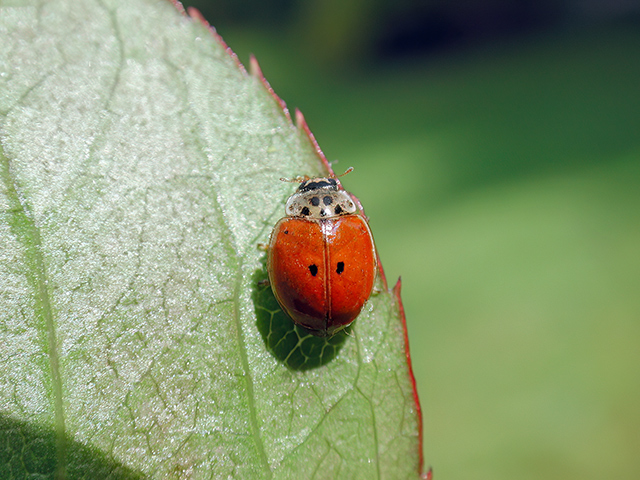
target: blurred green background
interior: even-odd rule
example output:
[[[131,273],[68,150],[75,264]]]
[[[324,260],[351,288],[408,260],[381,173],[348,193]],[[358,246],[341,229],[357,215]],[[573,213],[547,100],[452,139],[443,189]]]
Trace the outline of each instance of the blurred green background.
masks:
[[[405,0],[230,1],[193,2],[247,65],[249,53],[255,53],[269,82],[291,108],[300,107],[329,159],[338,161],[336,172],[353,165],[356,171],[344,179],[345,187],[359,196],[365,206],[390,284],[401,274],[413,362],[424,414],[425,464],[433,466],[436,479],[640,479],[640,2],[615,0],[454,2]]]

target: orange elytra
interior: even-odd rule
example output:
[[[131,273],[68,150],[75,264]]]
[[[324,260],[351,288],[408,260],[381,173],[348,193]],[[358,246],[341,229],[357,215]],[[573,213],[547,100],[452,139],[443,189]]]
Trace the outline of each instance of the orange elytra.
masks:
[[[338,179],[334,177],[309,178],[295,179],[302,183],[286,203],[286,216],[278,221],[272,232],[268,252],[267,266],[270,284],[274,294],[282,308],[294,322],[318,336],[331,336],[355,320],[372,293],[377,269],[376,254],[373,238],[367,222],[351,195],[343,189]]]

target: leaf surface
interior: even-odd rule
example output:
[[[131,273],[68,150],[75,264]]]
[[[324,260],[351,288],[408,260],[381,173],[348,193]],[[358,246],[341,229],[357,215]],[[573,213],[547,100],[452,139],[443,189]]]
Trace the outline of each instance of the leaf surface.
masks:
[[[405,344],[399,299],[379,280],[381,293],[374,296],[349,332],[323,340],[293,327],[261,280],[265,278],[264,256],[256,244],[265,243],[293,187],[278,178],[328,173],[303,128],[294,126],[260,76],[247,73],[206,25],[186,16],[167,1],[23,1],[0,3],[0,285],[0,439],[0,477],[9,478],[32,474],[103,478],[417,478],[420,466],[420,421]]]

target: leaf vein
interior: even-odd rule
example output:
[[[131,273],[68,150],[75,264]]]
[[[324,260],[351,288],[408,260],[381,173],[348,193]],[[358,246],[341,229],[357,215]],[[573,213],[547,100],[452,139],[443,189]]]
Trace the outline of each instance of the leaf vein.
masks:
[[[216,220],[222,228],[220,233],[225,249],[233,261],[237,274],[232,296],[233,300],[233,317],[235,322],[238,350],[243,372],[243,378],[245,382],[250,426],[259,458],[267,477],[271,479],[272,473],[261,434],[256,407],[256,396],[254,390],[253,379],[247,353],[247,346],[244,338],[240,306],[244,279],[242,259],[238,252],[239,248],[235,244],[231,227],[227,221],[215,191],[214,181],[211,181],[212,188],[211,202],[218,218]],[[200,132],[205,131],[201,128],[193,128],[191,136],[198,147],[197,151],[206,158],[206,139],[202,138]],[[165,57],[164,62],[173,69],[184,86],[184,92],[188,91],[187,85],[180,68]],[[189,111],[194,123],[199,127],[198,117],[187,98],[183,98],[185,105],[185,111]],[[185,132],[190,132],[186,121],[183,125]]]
[[[19,189],[15,178],[11,171],[11,162],[4,154],[4,150],[0,144],[0,177],[5,186],[5,191],[11,206],[12,215],[10,221],[12,231],[18,240],[25,248],[25,258],[29,274],[29,280],[34,290],[36,306],[36,317],[46,333],[46,339],[43,349],[47,352],[50,370],[53,395],[52,401],[53,405],[56,436],[56,478],[64,478],[66,469],[65,415],[62,394],[62,384],[59,360],[58,344],[48,284],[48,278],[42,248],[40,229],[34,220],[24,196],[19,193]]]

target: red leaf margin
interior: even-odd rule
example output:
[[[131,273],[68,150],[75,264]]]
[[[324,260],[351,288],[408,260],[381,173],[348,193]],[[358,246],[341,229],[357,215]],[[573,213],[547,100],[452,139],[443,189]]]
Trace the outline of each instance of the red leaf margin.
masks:
[[[413,392],[413,397],[418,417],[419,455],[419,462],[418,473],[423,480],[432,480],[432,471],[430,467],[427,472],[423,472],[424,461],[423,452],[423,425],[422,412],[412,365],[405,312],[401,296],[401,277],[397,281],[392,291],[398,306],[402,324],[406,358]],[[204,17],[199,10],[194,7],[188,7],[186,11],[179,0],[167,0],[173,4],[180,13],[200,22],[210,31],[214,38],[230,56],[241,72],[246,75],[247,71],[235,53]],[[303,132],[310,143],[318,158],[330,175],[336,177],[331,165],[327,159],[310,129],[301,111],[296,108],[295,113],[296,127]],[[259,80],[281,109],[289,122],[294,125],[287,104],[275,92],[265,77],[255,56],[251,55],[249,63],[250,67],[250,74]],[[388,290],[388,285],[379,256],[376,250],[379,273],[385,289]],[[355,196],[354,198],[360,206],[359,200]]]

